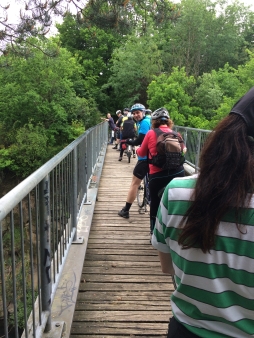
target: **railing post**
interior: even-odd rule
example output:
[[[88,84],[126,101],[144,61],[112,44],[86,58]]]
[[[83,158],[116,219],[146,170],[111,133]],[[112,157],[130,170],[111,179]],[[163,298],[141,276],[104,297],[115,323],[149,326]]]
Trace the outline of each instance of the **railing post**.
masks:
[[[41,262],[40,266],[41,270],[41,299],[42,311],[49,314],[45,328],[45,332],[51,331],[51,287],[52,289],[51,280],[51,250],[50,231],[51,233],[50,224],[51,223],[50,216],[50,196],[49,179],[49,175],[46,175],[44,179],[40,182],[39,186],[40,216],[40,258]]]
[[[72,167],[72,210],[72,218],[71,216],[72,224],[72,230],[76,229],[75,230],[75,233],[73,238],[73,242],[77,240],[77,174],[78,176],[77,169],[77,148],[76,146],[73,150]]]
[[[198,142],[197,146],[196,150],[197,148],[195,163],[195,173],[197,173],[197,170],[199,161],[200,153],[201,137],[201,131],[199,131],[198,134]]]

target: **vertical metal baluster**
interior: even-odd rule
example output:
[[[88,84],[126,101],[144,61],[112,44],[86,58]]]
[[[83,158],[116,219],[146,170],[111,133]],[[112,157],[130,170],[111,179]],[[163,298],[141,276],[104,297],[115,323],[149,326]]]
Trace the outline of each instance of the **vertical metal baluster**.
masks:
[[[39,190],[40,212],[40,238],[41,268],[41,279],[42,283],[41,287],[42,307],[42,311],[50,312],[48,318],[45,328],[45,332],[50,331],[51,327],[51,273],[50,275],[51,267],[51,259],[50,236],[50,213],[49,178],[48,174],[42,181],[39,185]]]
[[[2,284],[1,282],[2,296],[3,305],[4,319],[4,326],[5,338],[7,338],[9,337],[8,332],[8,319],[7,307],[6,294],[5,275],[5,263],[4,258],[3,243],[2,222],[0,222],[0,254],[1,266],[0,264],[1,272],[1,278]]]
[[[71,162],[70,157],[71,157],[69,153],[68,158],[68,197],[67,201],[68,205],[68,233],[70,238],[71,232],[70,214],[71,216],[70,200],[71,196],[70,192],[71,192],[70,186],[71,178]]]
[[[33,239],[32,222],[31,207],[30,196],[30,192],[28,195],[28,203],[29,221],[29,226],[30,244],[30,266],[31,280],[31,284],[32,302],[32,306],[33,324],[33,333],[35,337],[35,305],[34,307],[35,302],[34,289],[35,291],[34,280],[34,271],[33,252]]]
[[[13,209],[10,214],[10,222],[11,240],[11,244],[12,264],[12,281],[14,305],[14,322],[15,332],[15,336],[18,337],[18,325],[17,308],[17,304],[16,299],[17,299],[16,280],[16,266],[15,261],[16,263],[15,250],[15,233],[14,220]]]
[[[42,311],[41,292],[41,271],[39,267],[41,266],[40,251],[40,245],[39,243],[41,242],[40,237],[39,224],[40,224],[39,205],[39,197],[38,186],[36,186],[36,193],[35,191],[36,197],[35,201],[36,215],[36,244],[37,264],[38,292],[38,299],[39,319],[39,323],[41,326],[42,322]]]
[[[197,151],[195,163],[195,173],[197,173],[198,169],[199,158],[200,156],[200,152],[201,148],[200,150],[201,140],[201,133],[199,130],[198,135],[198,140]]]
[[[56,191],[56,207],[57,213],[56,217],[57,223],[56,237],[57,255],[57,273],[59,273],[59,268],[60,262],[59,255],[61,255],[61,246],[59,242],[59,231],[60,213],[60,173],[59,164],[56,169],[57,176],[56,177],[57,190]],[[61,239],[61,236],[60,237]]]
[[[61,265],[63,261],[62,258],[64,257],[65,247],[65,233],[64,216],[64,192],[63,194],[64,189],[63,168],[63,160],[61,163],[61,200],[60,198],[61,202],[61,240],[62,248],[61,263]]]
[[[23,296],[24,310],[25,326],[26,338],[28,334],[27,319],[28,321],[27,312],[27,302],[26,295],[27,297],[26,282],[26,273],[25,268],[26,270],[25,261],[24,240],[23,219],[22,200],[19,204],[20,222],[20,236],[21,248],[22,266],[22,270],[23,288]]]
[[[51,174],[51,179],[52,185],[51,183],[52,191],[51,199],[52,207],[52,217],[51,221],[52,229],[51,233],[52,237],[52,250],[53,254],[54,254],[56,250],[55,245],[55,229],[56,225],[55,216],[55,170],[53,170]],[[56,279],[55,278],[56,274],[55,259],[54,257],[52,267],[53,265],[53,273],[52,271],[53,277],[53,281],[55,284]]]
[[[67,247],[68,241],[67,223],[66,210],[66,158],[63,162],[63,205],[64,223],[64,255],[62,256],[65,256],[65,252]]]
[[[72,155],[72,196],[71,194],[72,201],[72,229],[76,229],[73,240],[76,241],[77,239],[77,150],[76,146],[73,150]]]

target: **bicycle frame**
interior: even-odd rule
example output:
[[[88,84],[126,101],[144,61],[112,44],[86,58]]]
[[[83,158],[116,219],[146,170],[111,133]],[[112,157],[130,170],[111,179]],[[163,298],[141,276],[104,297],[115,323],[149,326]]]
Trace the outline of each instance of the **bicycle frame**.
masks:
[[[148,172],[142,181],[138,189],[137,196],[137,201],[140,209],[139,210],[139,211],[141,214],[143,209],[144,211],[144,213],[148,211],[147,208],[148,205],[150,205],[150,194],[149,185],[149,181]]]
[[[121,140],[121,143],[126,145],[125,153],[126,153],[128,159],[128,163],[130,163],[130,161],[133,151],[133,146],[125,143],[126,140],[124,139],[125,140]]]

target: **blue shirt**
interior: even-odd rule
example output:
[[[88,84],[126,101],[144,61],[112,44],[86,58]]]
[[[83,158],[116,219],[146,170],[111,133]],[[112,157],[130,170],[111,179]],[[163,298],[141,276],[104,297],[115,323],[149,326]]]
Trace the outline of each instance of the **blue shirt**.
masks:
[[[142,134],[146,135],[146,134],[150,129],[150,119],[146,118],[144,118],[140,121],[136,122],[138,131],[138,134]],[[147,158],[147,156],[143,157],[139,157],[138,155],[138,160],[146,160]]]

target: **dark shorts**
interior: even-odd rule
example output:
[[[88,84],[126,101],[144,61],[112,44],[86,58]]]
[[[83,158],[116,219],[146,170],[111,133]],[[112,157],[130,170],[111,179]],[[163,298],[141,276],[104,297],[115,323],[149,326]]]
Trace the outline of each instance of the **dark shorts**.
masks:
[[[133,175],[138,178],[142,180],[148,172],[148,164],[147,160],[138,160],[138,161],[133,171]]]
[[[179,322],[173,317],[170,319],[168,330],[168,333],[167,338],[200,338],[200,337],[191,332],[187,329],[186,329],[184,325],[183,325]]]

